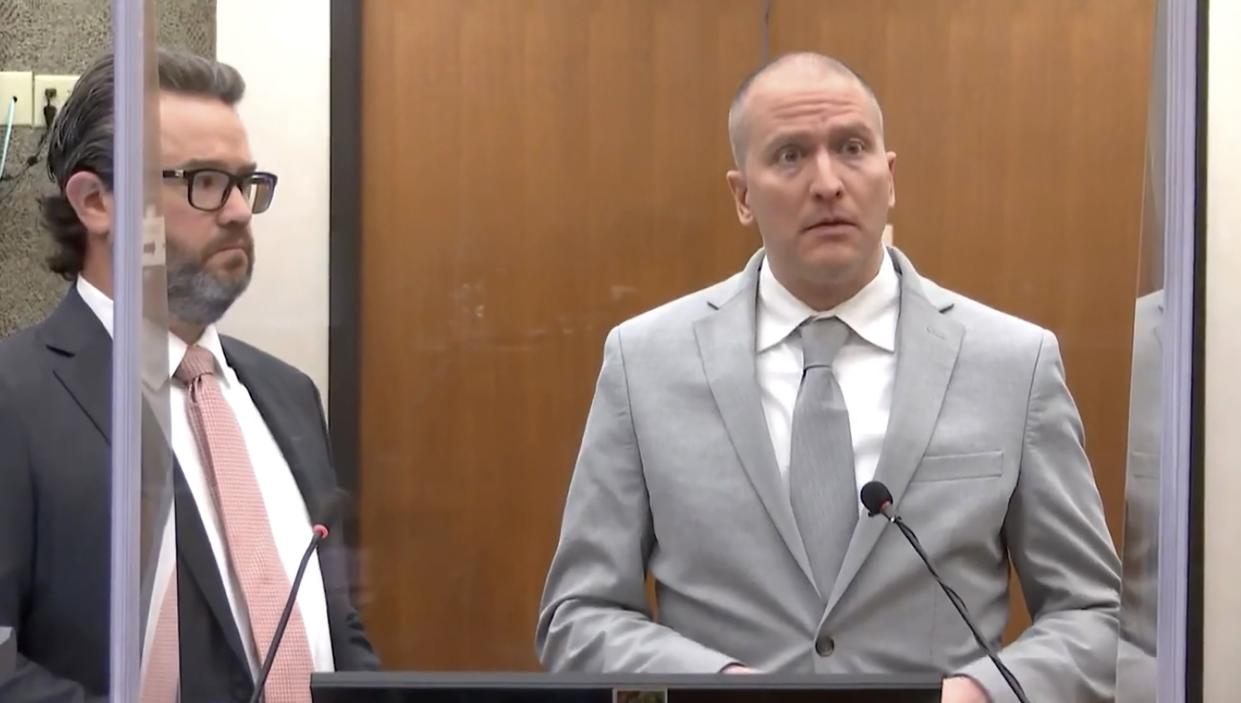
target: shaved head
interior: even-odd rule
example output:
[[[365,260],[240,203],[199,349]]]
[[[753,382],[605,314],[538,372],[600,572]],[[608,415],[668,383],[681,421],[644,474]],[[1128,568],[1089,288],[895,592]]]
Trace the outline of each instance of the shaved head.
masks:
[[[746,112],[750,96],[767,82],[781,77],[822,78],[844,78],[854,81],[864,90],[875,110],[881,135],[883,130],[883,117],[881,108],[873,90],[857,73],[843,62],[828,56],[811,52],[800,52],[781,55],[761,66],[741,83],[732,101],[728,116],[728,125],[730,146],[735,165],[740,169],[743,164],[747,139],[747,127]]]

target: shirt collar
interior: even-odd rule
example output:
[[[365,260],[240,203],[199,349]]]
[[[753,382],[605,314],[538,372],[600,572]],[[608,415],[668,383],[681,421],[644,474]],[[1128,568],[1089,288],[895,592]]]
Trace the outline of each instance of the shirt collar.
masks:
[[[783,341],[807,319],[836,316],[841,319],[863,340],[888,352],[894,352],[899,305],[900,289],[899,278],[885,246],[881,264],[877,275],[854,296],[829,310],[816,311],[797,298],[776,278],[766,260],[763,261],[759,275],[758,306],[757,352],[761,353]]]
[[[114,305],[112,300],[82,276],[78,276],[75,286],[79,295],[96,316],[105,328],[110,337],[113,336],[113,327]]]
[[[196,345],[205,349],[214,357],[217,370],[217,377],[222,385],[227,386],[233,382],[233,375],[225,357],[220,337],[216,325],[208,325],[196,343]],[[174,334],[168,333],[168,355],[169,367],[168,378],[172,377],[189,348],[185,342]]]
[[[78,275],[76,286],[77,291],[83,300],[104,326],[110,336],[114,336],[114,301],[83,277]],[[208,325],[196,344],[210,352],[215,357],[220,382],[226,385],[233,382],[232,370],[227,363],[218,331],[215,325]],[[166,374],[157,380],[158,372],[152,374],[144,373],[144,378],[149,386],[157,387],[171,379],[188,349],[188,345],[169,330],[166,334],[167,340],[167,363]]]

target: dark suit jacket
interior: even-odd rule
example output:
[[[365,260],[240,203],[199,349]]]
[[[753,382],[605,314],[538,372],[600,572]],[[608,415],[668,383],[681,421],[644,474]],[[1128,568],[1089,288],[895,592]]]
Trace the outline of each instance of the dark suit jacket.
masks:
[[[0,679],[1,701],[83,701],[107,695],[109,672],[111,336],[73,288],[44,322],[0,342],[0,625],[14,625],[18,634],[18,662],[15,676]],[[175,468],[182,701],[245,701],[254,687],[206,533],[179,468]],[[321,516],[337,490],[319,394],[307,376],[260,350],[225,336],[222,341],[226,357],[253,398],[286,459],[312,516]],[[337,528],[319,550],[335,664],[338,670],[373,670],[379,665],[351,602],[343,538]]]

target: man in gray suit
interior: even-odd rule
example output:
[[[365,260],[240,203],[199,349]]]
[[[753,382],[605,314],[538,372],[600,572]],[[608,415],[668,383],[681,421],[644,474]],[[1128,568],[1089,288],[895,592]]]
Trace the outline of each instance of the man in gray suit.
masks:
[[[1052,333],[938,287],[920,276],[904,255],[881,244],[889,208],[895,204],[894,154],[885,150],[881,111],[871,89],[842,63],[814,53],[777,58],[741,86],[729,115],[736,169],[727,175],[741,223],[757,226],[764,246],[737,276],[622,323],[610,333],[541,606],[536,642],[542,662],[554,671],[898,673],[933,672],[945,675],[943,701],[1012,701],[1012,695],[908,544],[882,520],[861,517],[856,490],[872,478],[883,481],[946,579],[958,590],[986,638],[998,646],[1007,622],[1010,563],[1020,578],[1034,625],[1000,653],[1034,701],[1106,700],[1114,689],[1119,567],[1083,446],[1082,429]],[[654,578],[658,615],[652,615],[644,587],[647,574]]]

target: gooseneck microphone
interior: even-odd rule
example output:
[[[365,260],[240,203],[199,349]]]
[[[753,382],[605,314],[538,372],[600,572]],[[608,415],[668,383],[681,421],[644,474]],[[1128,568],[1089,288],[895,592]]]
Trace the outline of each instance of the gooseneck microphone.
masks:
[[[258,703],[263,698],[265,683],[273,667],[276,655],[292,612],[308,562],[319,546],[329,535],[329,529],[324,524],[316,524],[312,526],[313,535],[300,562],[281,616],[278,623],[250,699],[250,703]]]
[[[893,509],[893,497],[886,485],[878,481],[871,481],[863,486],[860,492],[860,500],[870,516],[881,515],[897,527],[914,549],[932,576],[941,587],[971,632],[976,642],[986,653],[1017,698],[1022,703],[1030,703],[1019,681],[1000,659],[994,649],[979,632],[960,596],[944,581],[935,568],[912,530]]]

